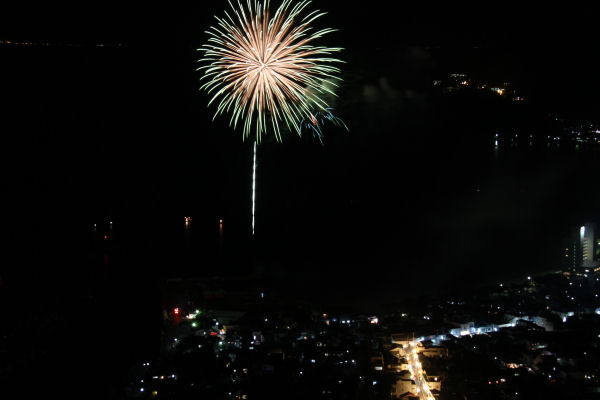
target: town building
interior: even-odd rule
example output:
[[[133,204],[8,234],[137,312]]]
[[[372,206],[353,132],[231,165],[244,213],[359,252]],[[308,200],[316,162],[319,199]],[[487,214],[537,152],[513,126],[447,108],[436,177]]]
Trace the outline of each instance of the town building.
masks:
[[[567,268],[575,271],[583,268],[588,269],[594,268],[598,265],[600,250],[598,247],[600,242],[600,238],[596,238],[594,224],[587,223],[573,230],[570,236],[569,244],[565,248],[564,261]]]

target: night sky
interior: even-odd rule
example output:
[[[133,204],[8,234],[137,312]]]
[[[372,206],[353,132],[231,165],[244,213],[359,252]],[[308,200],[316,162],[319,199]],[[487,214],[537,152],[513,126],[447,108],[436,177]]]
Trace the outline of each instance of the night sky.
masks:
[[[328,45],[344,47],[343,82],[335,108],[351,132],[332,127],[327,130],[324,147],[309,135],[299,138],[288,134],[281,145],[268,138],[259,146],[256,253],[262,268],[288,281],[312,283],[303,289],[315,295],[325,286],[336,296],[355,298],[356,290],[387,299],[400,292],[443,289],[557,268],[561,244],[570,227],[599,217],[598,152],[581,154],[516,151],[493,160],[489,133],[505,121],[504,109],[463,101],[446,101],[432,92],[431,82],[457,72],[492,81],[511,81],[527,97],[527,123],[535,127],[550,111],[594,119],[600,110],[600,79],[597,75],[599,32],[584,10],[549,10],[551,15],[524,15],[516,9],[489,10],[393,9],[386,3],[352,7],[346,2],[315,1],[313,6],[330,12],[317,23],[341,30],[323,39]],[[88,225],[106,216],[117,217],[128,230],[146,235],[139,247],[160,254],[160,263],[147,254],[133,271],[138,274],[164,273],[167,264],[175,276],[184,272],[176,265],[168,265],[173,239],[168,228],[187,214],[210,227],[219,217],[225,220],[232,263],[248,263],[249,247],[251,144],[227,126],[226,117],[213,121],[207,95],[198,90],[197,49],[207,37],[203,32],[226,7],[226,2],[173,5],[114,5],[104,2],[91,5],[47,5],[31,14],[24,6],[2,15],[1,39],[71,43],[79,46],[1,47],[3,91],[8,104],[4,111],[4,176],[8,203],[4,211],[15,226],[8,231],[21,258],[3,273],[7,276],[78,276]],[[49,256],[66,253],[60,266],[49,272],[42,265]]]

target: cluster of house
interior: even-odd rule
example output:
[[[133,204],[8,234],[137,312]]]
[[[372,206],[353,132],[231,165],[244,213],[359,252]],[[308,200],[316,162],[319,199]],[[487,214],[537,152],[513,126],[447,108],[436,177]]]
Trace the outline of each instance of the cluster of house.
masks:
[[[391,375],[390,395],[394,398],[405,399],[420,399],[419,394],[423,392],[419,384],[419,379],[415,376],[416,372],[405,350],[413,343],[419,360],[428,364],[432,368],[421,368],[422,377],[432,395],[438,397],[442,389],[442,384],[446,377],[446,373],[440,368],[435,368],[431,360],[448,358],[448,348],[442,344],[434,344],[429,340],[417,341],[412,334],[393,334],[389,335],[381,333],[377,335],[382,345],[380,353],[371,357],[371,365],[374,370],[383,372]]]

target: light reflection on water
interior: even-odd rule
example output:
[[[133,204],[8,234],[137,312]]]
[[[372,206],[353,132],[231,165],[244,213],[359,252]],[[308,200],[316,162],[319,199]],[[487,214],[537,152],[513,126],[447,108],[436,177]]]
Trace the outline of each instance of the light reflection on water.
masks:
[[[467,163],[462,175],[458,177],[462,182],[471,180],[472,190],[477,187],[478,197],[473,203],[457,205],[465,208],[464,220],[470,221],[472,215],[467,213],[473,210],[486,217],[499,236],[510,223],[491,215],[498,206],[498,214],[507,210],[518,214],[505,219],[532,225],[550,220],[544,213],[545,203],[561,204],[561,211],[555,217],[565,221],[591,209],[594,193],[586,191],[600,165],[600,148],[593,146],[538,142],[532,141],[525,134],[522,143],[512,144],[491,138],[486,151],[472,157],[478,161],[479,172],[473,173]],[[138,249],[148,254],[139,257],[142,261],[134,260],[138,271],[155,274],[161,277],[185,277],[218,275],[235,268],[250,273],[255,266],[250,256],[250,235],[239,226],[249,227],[249,221],[227,219],[223,221],[217,217],[203,219],[199,217],[185,223],[180,216],[150,232],[155,238],[150,242],[156,247],[148,246]],[[276,221],[262,224],[271,232],[273,245],[267,244],[259,252],[259,258],[274,250],[282,253],[277,260],[283,271],[295,262],[294,257],[299,256],[308,263],[324,266],[311,270],[300,263],[294,264],[300,277],[309,273],[316,277],[322,274],[324,281],[333,281],[351,260],[348,256],[344,259],[344,251],[352,251],[364,254],[377,252],[383,254],[377,262],[369,261],[369,274],[375,276],[382,272],[381,261],[388,259],[398,263],[412,263],[390,256],[394,254],[403,254],[402,250],[393,251],[392,246],[404,245],[394,238],[393,227],[402,226],[404,230],[411,230],[411,222],[397,224],[403,215],[402,210],[390,216],[389,211],[382,208],[380,217],[369,223],[367,230],[364,225],[347,224],[353,229],[347,232],[335,231],[335,224],[320,225],[320,230],[330,230],[331,234],[318,237],[305,233],[298,243],[294,242],[302,234],[289,233],[292,229],[280,234],[277,225],[291,222]],[[97,233],[111,232],[116,253],[108,257],[108,276],[118,277],[114,269],[134,267],[119,261],[119,246],[126,248],[132,240],[119,237],[119,220],[113,227],[107,225],[104,229],[100,224],[96,227]],[[536,215],[522,214],[529,211],[531,200],[519,198],[521,189],[526,193],[537,190],[548,190],[540,195],[539,211]],[[432,219],[439,218],[450,224],[455,222],[459,211],[447,209],[432,210]],[[442,235],[463,234],[451,226],[439,236],[445,243],[453,242],[453,238]],[[565,191],[564,184],[572,181],[571,190],[577,191],[577,197],[557,194]],[[455,253],[448,257],[439,257],[436,262],[441,265],[452,264]],[[360,219],[364,209],[351,208],[351,219]],[[130,229],[126,236],[145,235],[149,233]],[[493,259],[486,267],[490,276],[494,274]],[[381,241],[365,239],[368,235],[385,238]],[[339,252],[339,263],[329,266],[330,260],[338,260],[335,252]],[[461,192],[449,185],[454,192],[449,194],[449,199]],[[505,199],[501,204],[493,202],[493,197]],[[497,246],[512,246],[511,242],[503,244],[500,238]],[[473,225],[471,233],[484,229]],[[374,192],[373,204],[377,202],[379,193]],[[432,243],[431,252],[433,258],[437,250]],[[238,225],[238,231],[229,231],[232,225]],[[433,195],[436,189],[437,181],[432,181]],[[465,254],[464,259],[469,260],[473,255]],[[404,195],[414,195],[408,189]],[[405,247],[409,248],[412,242],[408,241]],[[549,187],[541,183],[547,180]],[[416,216],[423,219],[428,216]]]

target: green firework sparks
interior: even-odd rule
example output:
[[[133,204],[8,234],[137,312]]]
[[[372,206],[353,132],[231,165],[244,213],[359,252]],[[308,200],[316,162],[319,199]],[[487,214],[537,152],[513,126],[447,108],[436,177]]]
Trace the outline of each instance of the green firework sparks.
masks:
[[[217,107],[214,118],[225,113],[231,113],[230,123],[235,129],[239,124],[243,124],[243,138],[249,137],[254,129],[257,142],[271,128],[277,140],[281,141],[281,127],[285,124],[289,130],[294,130],[300,135],[300,122],[316,110],[326,110],[329,106],[325,99],[329,95],[335,96],[334,90],[337,86],[339,70],[334,64],[343,62],[332,56],[343,49],[335,47],[313,46],[312,42],[336,30],[328,28],[315,31],[311,24],[325,13],[318,10],[309,12],[305,10],[311,1],[306,0],[293,4],[291,0],[284,0],[272,16],[269,9],[269,1],[247,0],[245,7],[238,0],[236,8],[230,1],[231,12],[225,12],[225,18],[215,17],[218,23],[206,32],[209,37],[206,43],[198,50],[203,52],[203,58],[199,60],[201,66],[197,69],[204,72],[201,89],[207,91],[211,97],[209,104],[216,103]]]

